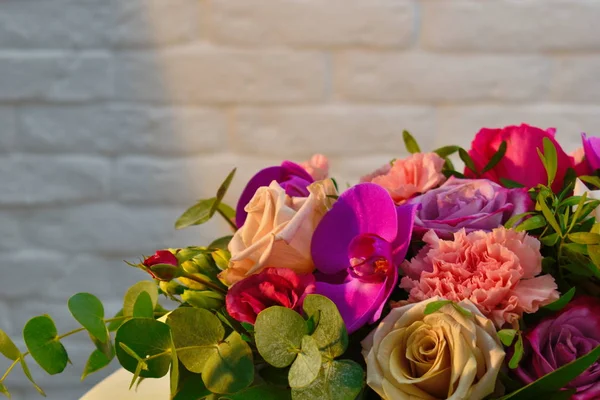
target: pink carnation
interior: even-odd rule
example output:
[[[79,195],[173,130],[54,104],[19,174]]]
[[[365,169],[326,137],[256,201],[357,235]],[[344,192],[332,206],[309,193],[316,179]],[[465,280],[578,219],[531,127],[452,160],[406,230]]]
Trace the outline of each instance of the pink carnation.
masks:
[[[329,169],[329,162],[326,156],[319,154],[314,154],[311,159],[304,162],[300,164],[316,181],[325,179],[328,177]]]
[[[385,165],[373,173],[366,175],[361,178],[361,182],[371,182],[386,188],[396,203],[401,203],[417,194],[426,192],[442,183],[446,179],[441,172],[445,161],[435,153],[416,153],[407,158],[394,161],[393,165]]]
[[[541,271],[540,243],[537,239],[522,232],[498,227],[491,232],[477,231],[467,234],[464,229],[454,234],[454,240],[440,240],[434,231],[429,231],[423,238],[427,245],[416,257],[401,266],[406,276],[402,279],[400,287],[409,291],[409,301],[416,302],[438,296],[454,301],[469,300],[477,306],[480,311],[500,328],[506,323],[513,324],[525,313],[534,313],[542,306],[550,303],[560,297],[553,277],[549,275],[537,276]]]

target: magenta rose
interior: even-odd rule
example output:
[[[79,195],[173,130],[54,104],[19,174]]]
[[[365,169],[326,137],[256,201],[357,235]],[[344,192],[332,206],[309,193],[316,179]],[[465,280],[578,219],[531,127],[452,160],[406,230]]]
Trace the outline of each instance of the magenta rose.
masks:
[[[298,275],[293,270],[285,268],[266,268],[260,273],[252,275],[233,285],[229,290],[226,297],[226,307],[229,314],[238,321],[254,324],[257,316],[263,310],[272,306],[281,306],[300,311],[305,297],[309,294],[314,292],[315,286],[315,279],[312,274]]]
[[[156,274],[151,271],[150,267],[160,264],[165,264],[169,265],[178,266],[178,260],[172,252],[168,250],[157,250],[154,255],[146,258],[142,263],[146,268],[146,271],[151,274],[154,279],[165,280],[172,280],[168,277],[162,276],[162,278],[157,276]]]
[[[432,228],[441,238],[451,238],[452,234],[464,228],[468,232],[479,230],[489,231],[504,224],[513,216],[526,212],[532,208],[533,204],[526,189],[507,189],[487,179],[462,179],[451,177],[448,181],[438,188],[431,190],[424,194],[409,200],[408,204],[421,204],[421,208],[416,213],[413,231],[420,236]]]
[[[588,353],[600,344],[600,300],[592,297],[581,297],[574,300],[555,316],[545,319],[525,334],[525,354],[518,367],[515,371],[518,377],[527,384]],[[582,374],[568,384],[565,388],[576,389],[576,393],[570,399],[575,400],[590,400],[600,398],[600,363],[596,362]]]
[[[246,205],[250,202],[259,187],[268,186],[274,181],[278,182],[280,186],[284,189],[287,195],[294,197],[305,197],[309,195],[308,186],[315,181],[312,176],[301,166],[290,161],[285,161],[279,166],[275,166],[266,168],[260,171],[250,179],[243,191],[238,202],[236,209],[236,225],[239,227],[243,226],[247,216],[245,209]]]
[[[547,184],[547,173],[537,153],[538,148],[543,152],[543,139],[548,138],[556,147],[558,159],[558,168],[552,188],[555,192],[561,189],[567,169],[573,166],[573,160],[563,150],[555,139],[555,128],[544,130],[524,124],[517,126],[510,126],[500,129],[482,128],[473,140],[469,153],[478,171],[482,170],[498,150],[502,142],[506,140],[507,148],[505,155],[495,167],[480,176],[500,184],[502,178],[518,182],[528,188],[534,187],[538,184]],[[475,177],[474,173],[465,167],[465,176],[471,179]]]

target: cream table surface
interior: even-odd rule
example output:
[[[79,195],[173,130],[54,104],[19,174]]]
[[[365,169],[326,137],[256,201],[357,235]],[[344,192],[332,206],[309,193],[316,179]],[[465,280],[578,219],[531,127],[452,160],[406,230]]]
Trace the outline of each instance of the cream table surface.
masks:
[[[120,369],[111,375],[98,384],[82,397],[79,400],[167,400],[170,398],[169,387],[169,374],[160,379],[145,379],[139,386],[137,391],[133,388],[129,390],[129,385],[132,377],[131,373],[123,369]]]

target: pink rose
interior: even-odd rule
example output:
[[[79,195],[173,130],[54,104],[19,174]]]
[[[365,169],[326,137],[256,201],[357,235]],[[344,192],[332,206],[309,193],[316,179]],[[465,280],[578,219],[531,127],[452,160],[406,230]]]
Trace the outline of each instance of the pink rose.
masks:
[[[326,156],[319,154],[314,154],[311,159],[300,164],[312,177],[315,181],[322,180],[328,178],[329,170],[329,162]]]
[[[415,153],[407,158],[394,161],[393,165],[385,165],[373,173],[362,177],[360,182],[371,182],[380,185],[388,191],[396,203],[401,203],[407,200],[416,194],[423,193],[441,184],[446,179],[441,172],[445,161],[435,153]]]
[[[559,297],[556,284],[552,275],[541,275],[541,264],[540,243],[537,239],[522,232],[498,227],[491,232],[477,231],[467,234],[464,230],[454,233],[454,240],[440,240],[434,231],[429,231],[423,238],[427,246],[414,258],[401,266],[406,275],[402,280],[400,286],[409,291],[409,301],[416,302],[438,296],[454,301],[469,300],[477,306],[480,311],[500,328],[506,323],[513,324],[525,313],[534,313],[542,306],[550,303]]]
[[[469,153],[478,171],[483,169],[500,147],[502,141],[506,141],[507,145],[506,153],[499,163],[489,171],[480,176],[486,178],[502,185],[500,177],[521,183],[528,188],[541,184],[547,184],[547,173],[537,153],[538,148],[543,152],[543,139],[548,138],[556,148],[558,159],[558,166],[556,176],[552,188],[555,192],[561,189],[567,169],[573,166],[573,161],[563,150],[555,139],[555,128],[544,130],[524,124],[517,126],[510,126],[500,129],[483,128],[478,132],[471,145]],[[476,177],[472,171],[465,167],[465,175],[469,178]]]
[[[254,324],[257,316],[263,310],[272,306],[281,306],[301,312],[301,308],[306,295],[313,293],[315,288],[315,279],[312,274],[298,275],[292,270],[284,268],[266,268],[260,273],[249,277],[241,281],[230,288],[226,297],[226,307],[229,314],[238,321]]]
[[[155,254],[145,259],[142,263],[146,268],[146,270],[154,279],[167,280],[171,280],[165,278],[161,279],[152,272],[150,268],[155,265],[162,264],[166,264],[176,266],[178,266],[178,260],[174,254],[168,250],[156,250]]]

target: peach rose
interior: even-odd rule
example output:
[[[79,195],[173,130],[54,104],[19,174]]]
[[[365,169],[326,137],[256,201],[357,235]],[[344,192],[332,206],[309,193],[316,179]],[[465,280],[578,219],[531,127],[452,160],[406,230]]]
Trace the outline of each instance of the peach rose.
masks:
[[[363,352],[367,367],[367,384],[385,400],[397,399],[424,400],[444,399],[455,400],[480,400],[494,392],[499,371],[502,365],[505,354],[492,322],[483,316],[470,301],[461,301],[458,305],[472,313],[468,317],[457,311],[450,303],[431,314],[423,315],[427,303],[443,299],[435,297],[428,300],[392,309],[375,330],[370,333],[362,342]]]
[[[304,162],[300,164],[316,181],[321,180],[328,178],[329,170],[329,162],[326,156],[319,154],[314,154],[311,159]]]
[[[386,188],[396,203],[404,202],[416,194],[423,193],[439,185],[444,182],[445,178],[441,172],[445,161],[435,153],[416,153],[407,158],[394,161],[392,165],[385,165],[371,174],[363,176],[360,181],[363,182],[372,182]]]
[[[300,274],[311,273],[314,269],[310,248],[311,239],[314,231],[323,216],[335,201],[327,195],[337,194],[333,182],[329,179],[312,183],[308,188],[310,195],[306,197],[289,197],[284,190],[275,180],[267,187],[260,187],[245,208],[248,216],[244,224],[234,235],[228,248],[232,256],[228,268],[219,275],[224,282],[231,285],[252,274],[258,273],[266,267],[289,268]]]

